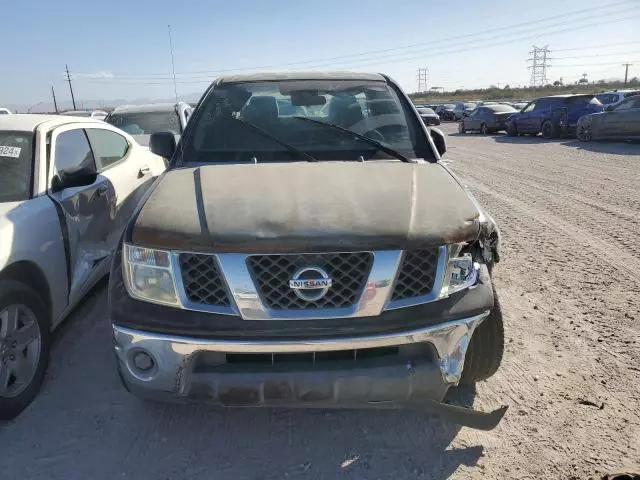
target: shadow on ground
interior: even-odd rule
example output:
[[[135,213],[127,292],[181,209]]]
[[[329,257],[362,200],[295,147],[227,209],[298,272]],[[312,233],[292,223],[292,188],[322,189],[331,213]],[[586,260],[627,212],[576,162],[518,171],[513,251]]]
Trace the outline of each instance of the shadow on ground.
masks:
[[[462,465],[474,466],[483,453],[483,447],[452,448],[451,443],[461,428],[431,415],[404,410],[339,410],[221,409],[200,405],[162,404],[144,402],[133,397],[123,389],[116,373],[107,310],[107,297],[103,282],[75,312],[56,337],[47,381],[39,397],[20,417],[0,429],[0,443],[3,447],[3,474],[6,478],[53,479],[84,478],[102,479],[125,478],[146,479],[254,478],[267,479],[298,478],[334,478],[339,475],[349,478],[447,478]],[[449,403],[468,406],[474,404],[474,389],[459,388],[448,395]]]
[[[623,155],[640,155],[640,141],[596,141],[584,142],[574,139],[572,140],[566,140],[562,145],[582,150],[599,153]]]

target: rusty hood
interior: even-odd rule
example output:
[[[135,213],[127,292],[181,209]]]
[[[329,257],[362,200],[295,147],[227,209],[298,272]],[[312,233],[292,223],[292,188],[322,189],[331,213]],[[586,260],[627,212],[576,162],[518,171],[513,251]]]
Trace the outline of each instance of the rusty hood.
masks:
[[[479,212],[463,188],[442,165],[434,163],[423,164],[379,161],[364,162],[342,162],[215,165],[176,169],[165,173],[135,219],[130,232],[130,240],[135,244],[171,249],[216,252],[305,252],[371,250],[418,248],[476,239],[479,231]]]

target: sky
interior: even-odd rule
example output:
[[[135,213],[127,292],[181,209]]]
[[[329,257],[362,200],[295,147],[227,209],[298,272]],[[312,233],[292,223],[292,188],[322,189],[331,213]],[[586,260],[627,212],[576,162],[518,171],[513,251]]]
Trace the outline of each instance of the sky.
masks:
[[[528,57],[533,45],[550,47],[551,67],[546,74],[550,82],[562,78],[565,83],[574,82],[585,73],[590,81],[624,77],[623,63],[632,63],[628,77],[640,76],[640,0],[539,0],[535,2],[470,0],[445,1],[419,0],[232,0],[139,0],[135,1],[35,0],[24,2],[5,0],[0,8],[3,19],[0,36],[4,66],[0,71],[0,105],[19,105],[37,112],[50,103],[52,85],[60,103],[71,99],[64,71],[68,63],[77,103],[125,101],[174,98],[168,24],[171,28],[178,97],[196,99],[214,78],[225,73],[241,73],[258,70],[323,68],[374,71],[390,74],[407,92],[417,91],[417,68],[428,68],[428,87],[463,88],[529,84]]]

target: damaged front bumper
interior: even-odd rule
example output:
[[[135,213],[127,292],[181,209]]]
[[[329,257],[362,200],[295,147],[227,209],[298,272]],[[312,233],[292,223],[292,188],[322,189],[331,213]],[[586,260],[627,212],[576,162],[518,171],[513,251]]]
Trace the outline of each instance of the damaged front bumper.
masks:
[[[208,340],[144,332],[114,325],[113,332],[120,375],[127,389],[141,397],[173,401],[198,400],[225,406],[280,406],[360,408],[366,407],[387,408],[406,408],[437,413],[458,424],[485,430],[494,428],[505,413],[506,407],[487,413],[441,403],[447,390],[460,381],[466,352],[475,327],[488,315],[488,311],[478,315],[406,332],[360,337],[301,340]],[[388,347],[409,350],[408,354],[377,358],[358,358],[358,352],[374,352]],[[354,352],[353,358],[323,363],[315,360],[336,353]],[[230,358],[272,358],[272,363],[228,362]],[[314,360],[310,362],[299,361],[303,358]],[[275,358],[287,360],[276,362]]]

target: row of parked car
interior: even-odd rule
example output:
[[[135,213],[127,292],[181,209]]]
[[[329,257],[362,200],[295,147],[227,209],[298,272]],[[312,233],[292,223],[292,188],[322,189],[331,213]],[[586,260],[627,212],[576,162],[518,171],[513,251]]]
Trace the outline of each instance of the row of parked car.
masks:
[[[512,136],[527,134],[535,135],[539,134],[548,139],[574,134],[581,141],[604,139],[640,139],[640,91],[627,90],[621,91],[603,92],[599,94],[558,95],[543,97],[524,103],[492,102],[459,102],[455,104],[440,105],[431,111],[441,119],[451,119],[459,122],[459,132],[477,131],[483,134],[505,131]],[[424,110],[425,106],[419,105],[418,110]]]

